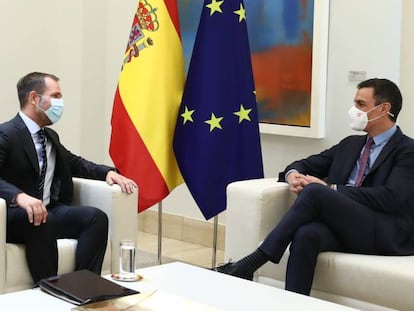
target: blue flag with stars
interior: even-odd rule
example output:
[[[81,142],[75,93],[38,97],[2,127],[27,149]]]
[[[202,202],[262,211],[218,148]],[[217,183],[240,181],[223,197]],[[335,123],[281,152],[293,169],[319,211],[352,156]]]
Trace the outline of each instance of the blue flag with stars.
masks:
[[[174,150],[181,173],[192,195],[205,218],[210,219],[226,209],[226,187],[230,182],[263,177],[263,169],[255,92],[248,39],[244,4],[242,0],[205,0],[194,46],[176,126],[174,141]]]

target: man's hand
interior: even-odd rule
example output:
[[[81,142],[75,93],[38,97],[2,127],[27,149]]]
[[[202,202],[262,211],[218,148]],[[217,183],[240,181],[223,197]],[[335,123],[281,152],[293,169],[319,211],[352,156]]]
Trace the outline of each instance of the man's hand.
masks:
[[[43,223],[47,221],[48,212],[42,201],[34,197],[28,195],[24,193],[19,193],[16,197],[16,202],[19,207],[25,209],[28,216],[29,222],[34,224],[34,226],[38,226]]]
[[[304,186],[304,179],[305,175],[301,174],[300,173],[296,171],[293,171],[287,175],[287,181],[290,187],[290,191],[291,191],[297,194],[301,192]]]
[[[287,177],[287,182],[289,183],[291,191],[297,194],[301,192],[305,186],[306,186],[311,183],[319,183],[323,185],[327,185],[326,182],[316,177],[309,175],[305,175],[298,173],[300,172],[292,171]]]
[[[111,170],[107,173],[106,177],[106,181],[109,185],[118,184],[121,188],[122,192],[125,192],[129,194],[133,193],[137,187],[137,184],[131,179],[125,177],[125,176],[121,175],[116,172]]]
[[[305,175],[304,177],[306,185],[307,185],[311,183],[317,183],[321,184],[325,186],[327,186],[327,183],[324,181],[316,177],[309,175]]]

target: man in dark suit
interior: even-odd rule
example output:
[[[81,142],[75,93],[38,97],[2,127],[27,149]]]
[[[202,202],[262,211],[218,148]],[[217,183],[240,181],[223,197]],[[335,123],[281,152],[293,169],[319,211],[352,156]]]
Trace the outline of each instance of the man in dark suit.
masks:
[[[290,242],[290,253],[286,274],[286,289],[308,295],[311,289],[318,253],[325,251],[337,251],[362,254],[393,255],[414,255],[414,141],[403,134],[395,123],[402,106],[402,97],[398,87],[391,81],[384,79],[370,79],[359,84],[354,100],[354,104],[348,112],[351,119],[351,127],[355,130],[365,131],[368,135],[347,137],[334,146],[318,154],[292,163],[279,175],[279,180],[289,182],[290,190],[299,195],[292,206],[255,252],[234,263],[229,263],[216,269],[221,272],[252,280],[254,271],[268,261],[278,263]]]
[[[7,201],[7,242],[26,244],[26,258],[34,283],[45,277],[56,275],[58,259],[56,239],[63,238],[78,238],[75,263],[77,269],[87,269],[100,274],[107,242],[108,228],[107,215],[95,207],[86,207],[78,208],[71,206],[73,191],[72,177],[79,177],[104,180],[109,184],[119,184],[123,192],[132,193],[136,187],[135,182],[117,173],[115,168],[103,165],[98,165],[73,154],[60,143],[58,134],[47,126],[59,121],[63,111],[63,100],[58,78],[54,75],[34,72],[23,77],[16,83],[20,105],[20,111],[13,119],[0,125],[0,196]]]

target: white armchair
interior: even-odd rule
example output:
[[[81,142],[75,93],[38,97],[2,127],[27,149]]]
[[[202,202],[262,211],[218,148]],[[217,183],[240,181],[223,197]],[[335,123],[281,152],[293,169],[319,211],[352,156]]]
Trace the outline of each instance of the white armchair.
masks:
[[[74,178],[74,205],[88,205],[97,207],[101,209],[108,215],[109,221],[109,231],[108,244],[102,269],[102,274],[117,273],[119,269],[119,241],[122,239],[128,239],[136,241],[138,228],[137,211],[138,190],[133,194],[129,195],[122,193],[118,185],[110,186],[104,181]],[[8,243],[6,243],[6,205],[4,200],[0,198],[0,293],[3,293],[30,288],[34,285],[26,262],[24,245]],[[75,251],[78,240],[68,239],[58,239],[59,260],[58,265],[58,274],[66,273],[74,270],[75,260]]]
[[[414,310],[414,297],[411,292],[414,287],[414,256],[379,256],[348,254],[336,252],[324,252],[319,255],[311,295],[320,298],[366,310]],[[225,241],[225,259],[236,261],[255,250],[260,243],[283,216],[294,200],[296,196],[289,191],[286,183],[277,182],[274,178],[265,178],[231,183],[227,189],[226,232]],[[284,288],[285,273],[288,254],[288,249],[279,264],[268,263],[258,270],[255,275],[255,280],[264,283]]]

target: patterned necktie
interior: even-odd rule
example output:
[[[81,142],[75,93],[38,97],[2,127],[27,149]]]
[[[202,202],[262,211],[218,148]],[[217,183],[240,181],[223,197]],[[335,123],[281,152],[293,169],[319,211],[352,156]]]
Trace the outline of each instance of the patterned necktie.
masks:
[[[43,200],[43,191],[46,173],[47,167],[46,143],[46,138],[44,129],[40,129],[37,133],[38,133],[39,143],[41,144],[40,157],[41,160],[43,164],[40,171],[39,184],[38,190],[40,199]]]
[[[360,159],[360,163],[357,178],[355,183],[355,187],[359,187],[362,183],[364,177],[368,162],[371,149],[372,146],[374,141],[372,137],[369,137],[365,145],[365,147]]]

